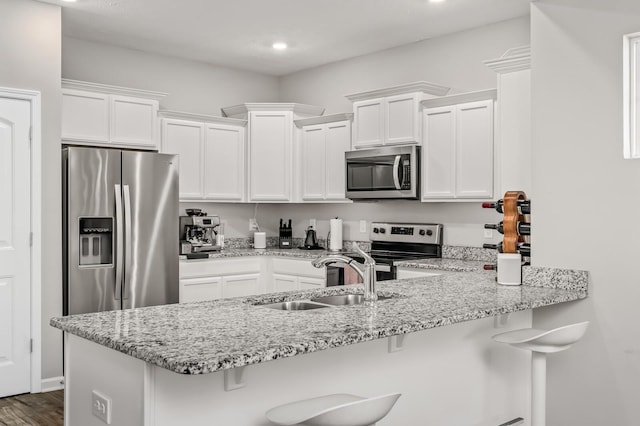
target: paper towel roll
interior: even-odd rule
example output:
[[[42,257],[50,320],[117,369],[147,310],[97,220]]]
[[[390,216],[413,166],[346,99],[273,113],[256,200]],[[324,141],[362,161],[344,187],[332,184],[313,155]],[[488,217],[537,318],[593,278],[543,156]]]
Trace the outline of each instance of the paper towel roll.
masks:
[[[343,237],[342,236],[342,220],[337,218],[330,220],[330,229],[329,250],[332,251],[338,251],[342,250]]]

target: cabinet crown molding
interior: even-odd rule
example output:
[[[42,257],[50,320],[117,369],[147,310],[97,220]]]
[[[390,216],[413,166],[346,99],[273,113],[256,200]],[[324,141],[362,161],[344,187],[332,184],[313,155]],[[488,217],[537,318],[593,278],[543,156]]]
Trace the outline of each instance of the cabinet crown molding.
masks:
[[[317,117],[313,117],[301,119],[294,120],[294,124],[299,128],[309,125],[314,125],[323,124],[342,121],[353,121],[354,113],[337,113],[339,114],[334,114]]]
[[[206,123],[224,124],[244,126],[246,127],[247,123],[247,120],[232,118],[216,116],[201,114],[178,111],[170,110],[160,110],[157,115],[161,118],[165,118],[176,119],[199,122]]]
[[[117,86],[82,81],[69,79],[61,79],[61,87],[67,89],[81,90],[107,94],[128,96],[156,100],[158,101],[169,95],[168,93]]]
[[[345,95],[345,97],[352,102],[377,98],[404,94],[416,92],[421,92],[436,96],[445,96],[452,88],[425,81],[414,82],[385,88]]]
[[[220,108],[224,117],[232,117],[245,114],[251,111],[291,111],[296,114],[312,116],[319,116],[323,114],[325,109],[324,107],[295,103],[245,103],[243,104]]]
[[[500,74],[513,72],[530,69],[531,67],[531,50],[529,45],[508,49],[500,58],[489,60],[483,62],[487,67]]]
[[[488,89],[479,91],[469,92],[451,95],[438,98],[429,99],[421,101],[421,105],[426,108],[445,106],[492,99],[493,100],[497,100],[497,89]]]

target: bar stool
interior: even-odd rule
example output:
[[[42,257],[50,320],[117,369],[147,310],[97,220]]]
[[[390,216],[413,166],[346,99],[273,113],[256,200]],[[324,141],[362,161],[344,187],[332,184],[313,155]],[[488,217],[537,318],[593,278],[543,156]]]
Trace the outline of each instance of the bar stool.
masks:
[[[546,358],[547,354],[565,350],[583,337],[590,322],[586,321],[549,330],[545,330],[530,328],[515,330],[495,335],[493,338],[496,342],[505,343],[515,347],[532,351],[532,379],[531,402],[531,426],[545,426],[546,417]]]
[[[402,394],[399,393],[385,395],[369,398],[348,394],[333,394],[289,403],[275,407],[266,412],[266,416],[272,423],[280,425],[335,426],[375,426],[375,423],[386,416]]]

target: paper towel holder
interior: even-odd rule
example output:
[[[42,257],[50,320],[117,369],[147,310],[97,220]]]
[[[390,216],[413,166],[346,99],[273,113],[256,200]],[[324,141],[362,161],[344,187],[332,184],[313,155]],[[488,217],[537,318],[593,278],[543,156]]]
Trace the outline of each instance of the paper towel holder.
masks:
[[[330,229],[327,235],[327,247],[330,252],[338,252],[342,251],[342,242],[341,240],[337,247],[333,247],[333,245],[331,242],[331,222],[334,220],[341,220],[336,215],[335,219],[331,219],[330,222]],[[341,231],[340,233],[340,239],[342,238]]]

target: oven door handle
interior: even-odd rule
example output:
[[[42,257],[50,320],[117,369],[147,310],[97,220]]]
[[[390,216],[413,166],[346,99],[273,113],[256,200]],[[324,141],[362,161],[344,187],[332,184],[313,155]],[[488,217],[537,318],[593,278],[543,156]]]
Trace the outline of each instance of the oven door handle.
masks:
[[[390,265],[382,264],[377,264],[375,265],[375,269],[376,271],[387,272],[391,272],[391,267]]]
[[[401,190],[401,185],[399,176],[401,157],[401,155],[396,155],[394,160],[393,169],[393,176],[395,188],[398,190]]]

